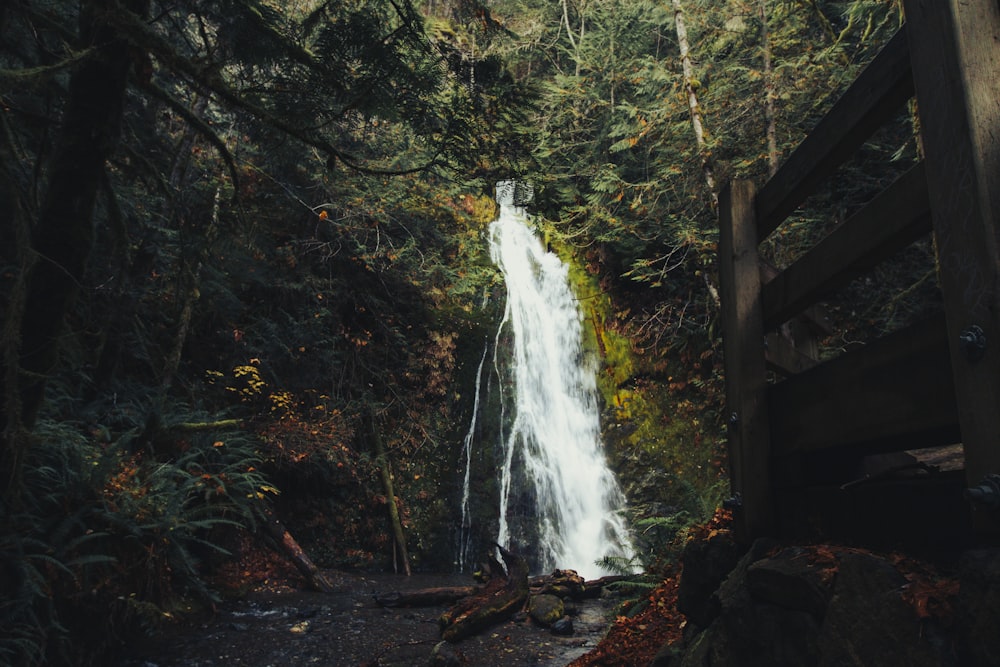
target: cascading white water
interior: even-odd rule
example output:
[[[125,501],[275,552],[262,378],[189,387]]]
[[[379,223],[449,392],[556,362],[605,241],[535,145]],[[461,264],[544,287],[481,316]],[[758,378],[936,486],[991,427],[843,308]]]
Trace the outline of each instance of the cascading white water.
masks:
[[[465,563],[469,562],[471,542],[471,513],[470,509],[472,454],[472,449],[478,418],[481,390],[482,371],[489,347],[485,346],[478,366],[476,378],[473,408],[469,429],[463,441],[464,475],[461,507],[462,515],[462,522],[460,527],[458,562],[460,572],[464,570]]]
[[[490,226],[490,255],[506,277],[507,301],[502,327],[508,327],[513,345],[511,371],[514,388],[512,423],[505,433],[500,495],[500,517],[498,543],[510,547],[511,540],[530,541],[535,565],[544,573],[555,567],[575,569],[587,579],[608,573],[596,563],[605,556],[633,557],[630,535],[621,515],[626,499],[607,464],[600,436],[594,364],[587,364],[581,345],[582,335],[581,311],[568,283],[568,268],[555,254],[548,252],[527,224],[526,213],[514,205],[513,187],[498,183],[497,196],[501,214]],[[523,529],[513,536],[511,526],[515,505],[529,505],[535,524],[529,537]]]

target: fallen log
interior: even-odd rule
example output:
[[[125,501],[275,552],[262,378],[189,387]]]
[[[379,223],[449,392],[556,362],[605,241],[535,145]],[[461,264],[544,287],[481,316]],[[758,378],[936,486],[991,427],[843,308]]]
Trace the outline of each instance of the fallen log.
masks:
[[[555,569],[551,574],[532,578],[529,583],[533,594],[552,594],[564,599],[569,598],[580,599],[586,596],[587,590],[587,584],[581,576],[574,570],[569,569],[565,570]]]
[[[374,600],[382,607],[427,607],[454,603],[467,597],[474,596],[486,587],[483,585],[433,587],[400,591],[390,591],[376,594]],[[612,583],[629,580],[628,576],[608,576],[584,582],[582,588],[565,584],[565,577],[561,574],[569,571],[557,571],[552,574],[536,576],[529,579],[530,594],[550,593],[566,598],[585,599],[599,596],[603,587]],[[498,564],[489,570],[499,572],[503,578],[502,570]]]
[[[524,606],[529,596],[528,567],[526,560],[497,545],[506,567],[505,575],[498,567],[493,569],[492,576],[485,586],[473,595],[460,601],[438,619],[442,638],[447,641],[454,642],[476,634],[493,625],[505,621]]]
[[[375,600],[381,607],[420,607],[454,603],[464,598],[474,595],[484,587],[469,584],[468,586],[435,587],[402,591],[393,591],[376,595]]]
[[[265,531],[274,541],[277,547],[287,556],[315,590],[326,593],[331,593],[335,591],[334,586],[311,560],[294,538],[269,507],[262,505],[259,509],[263,518],[262,525]]]

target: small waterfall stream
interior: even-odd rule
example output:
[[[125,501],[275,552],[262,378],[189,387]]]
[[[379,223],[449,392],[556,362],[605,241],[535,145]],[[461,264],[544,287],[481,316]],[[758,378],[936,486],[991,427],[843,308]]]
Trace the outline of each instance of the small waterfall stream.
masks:
[[[462,512],[459,539],[459,552],[457,562],[459,566],[459,571],[464,571],[464,565],[470,561],[472,541],[471,523],[472,519],[470,502],[471,490],[472,451],[478,421],[481,391],[482,372],[489,348],[488,344],[484,349],[477,371],[476,377],[473,409],[469,429],[463,441],[464,474],[461,507]]]
[[[546,249],[528,225],[524,210],[514,205],[514,184],[500,183],[496,192],[501,214],[490,226],[490,255],[505,276],[507,301],[501,332],[513,347],[507,376],[514,395],[503,401],[502,456],[498,542],[527,556],[535,571],[546,572],[556,567],[574,569],[589,579],[608,573],[595,562],[607,556],[630,558],[633,554],[629,533],[621,514],[625,504],[624,496],[607,464],[600,435],[594,363],[588,363],[581,345],[582,336],[581,311],[568,283],[568,266]]]

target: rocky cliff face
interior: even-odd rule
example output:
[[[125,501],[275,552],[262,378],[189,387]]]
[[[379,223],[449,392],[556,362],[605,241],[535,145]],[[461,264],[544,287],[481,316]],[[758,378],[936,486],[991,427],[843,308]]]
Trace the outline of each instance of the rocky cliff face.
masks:
[[[683,643],[663,648],[652,663],[658,667],[743,667],[872,665],[985,666],[1000,663],[1000,549],[969,551],[946,572],[900,554],[881,554],[855,548],[826,545],[790,545],[762,539],[742,550],[726,530],[686,545],[677,606],[688,620]]]

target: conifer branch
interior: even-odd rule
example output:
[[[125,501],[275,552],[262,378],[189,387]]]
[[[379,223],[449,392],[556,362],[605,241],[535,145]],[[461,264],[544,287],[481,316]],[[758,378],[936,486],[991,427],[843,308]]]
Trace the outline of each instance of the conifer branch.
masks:
[[[67,69],[72,67],[90,57],[96,51],[95,47],[89,47],[80,51],[74,52],[59,62],[49,65],[42,65],[34,67],[15,69],[0,69],[0,80],[15,85],[22,86],[39,83],[50,79]]]
[[[194,113],[159,86],[150,82],[141,86],[144,90],[163,102],[184,119],[188,124],[209,141],[218,151],[226,166],[232,180],[233,198],[235,199],[239,190],[239,175],[235,160],[225,143],[212,129],[212,128]]]
[[[227,85],[215,69],[200,66],[180,54],[165,40],[128,12],[116,14],[110,19],[136,46],[140,46],[154,55],[164,66],[190,79],[194,85],[215,95],[235,108],[246,112],[280,132],[320,151],[328,156],[328,165],[332,165],[338,160],[353,170],[371,175],[391,176],[418,173],[437,166],[443,149],[439,149],[431,156],[419,165],[403,169],[388,169],[369,166],[320,137],[309,134],[306,130],[285,121],[265,108],[252,102]]]

